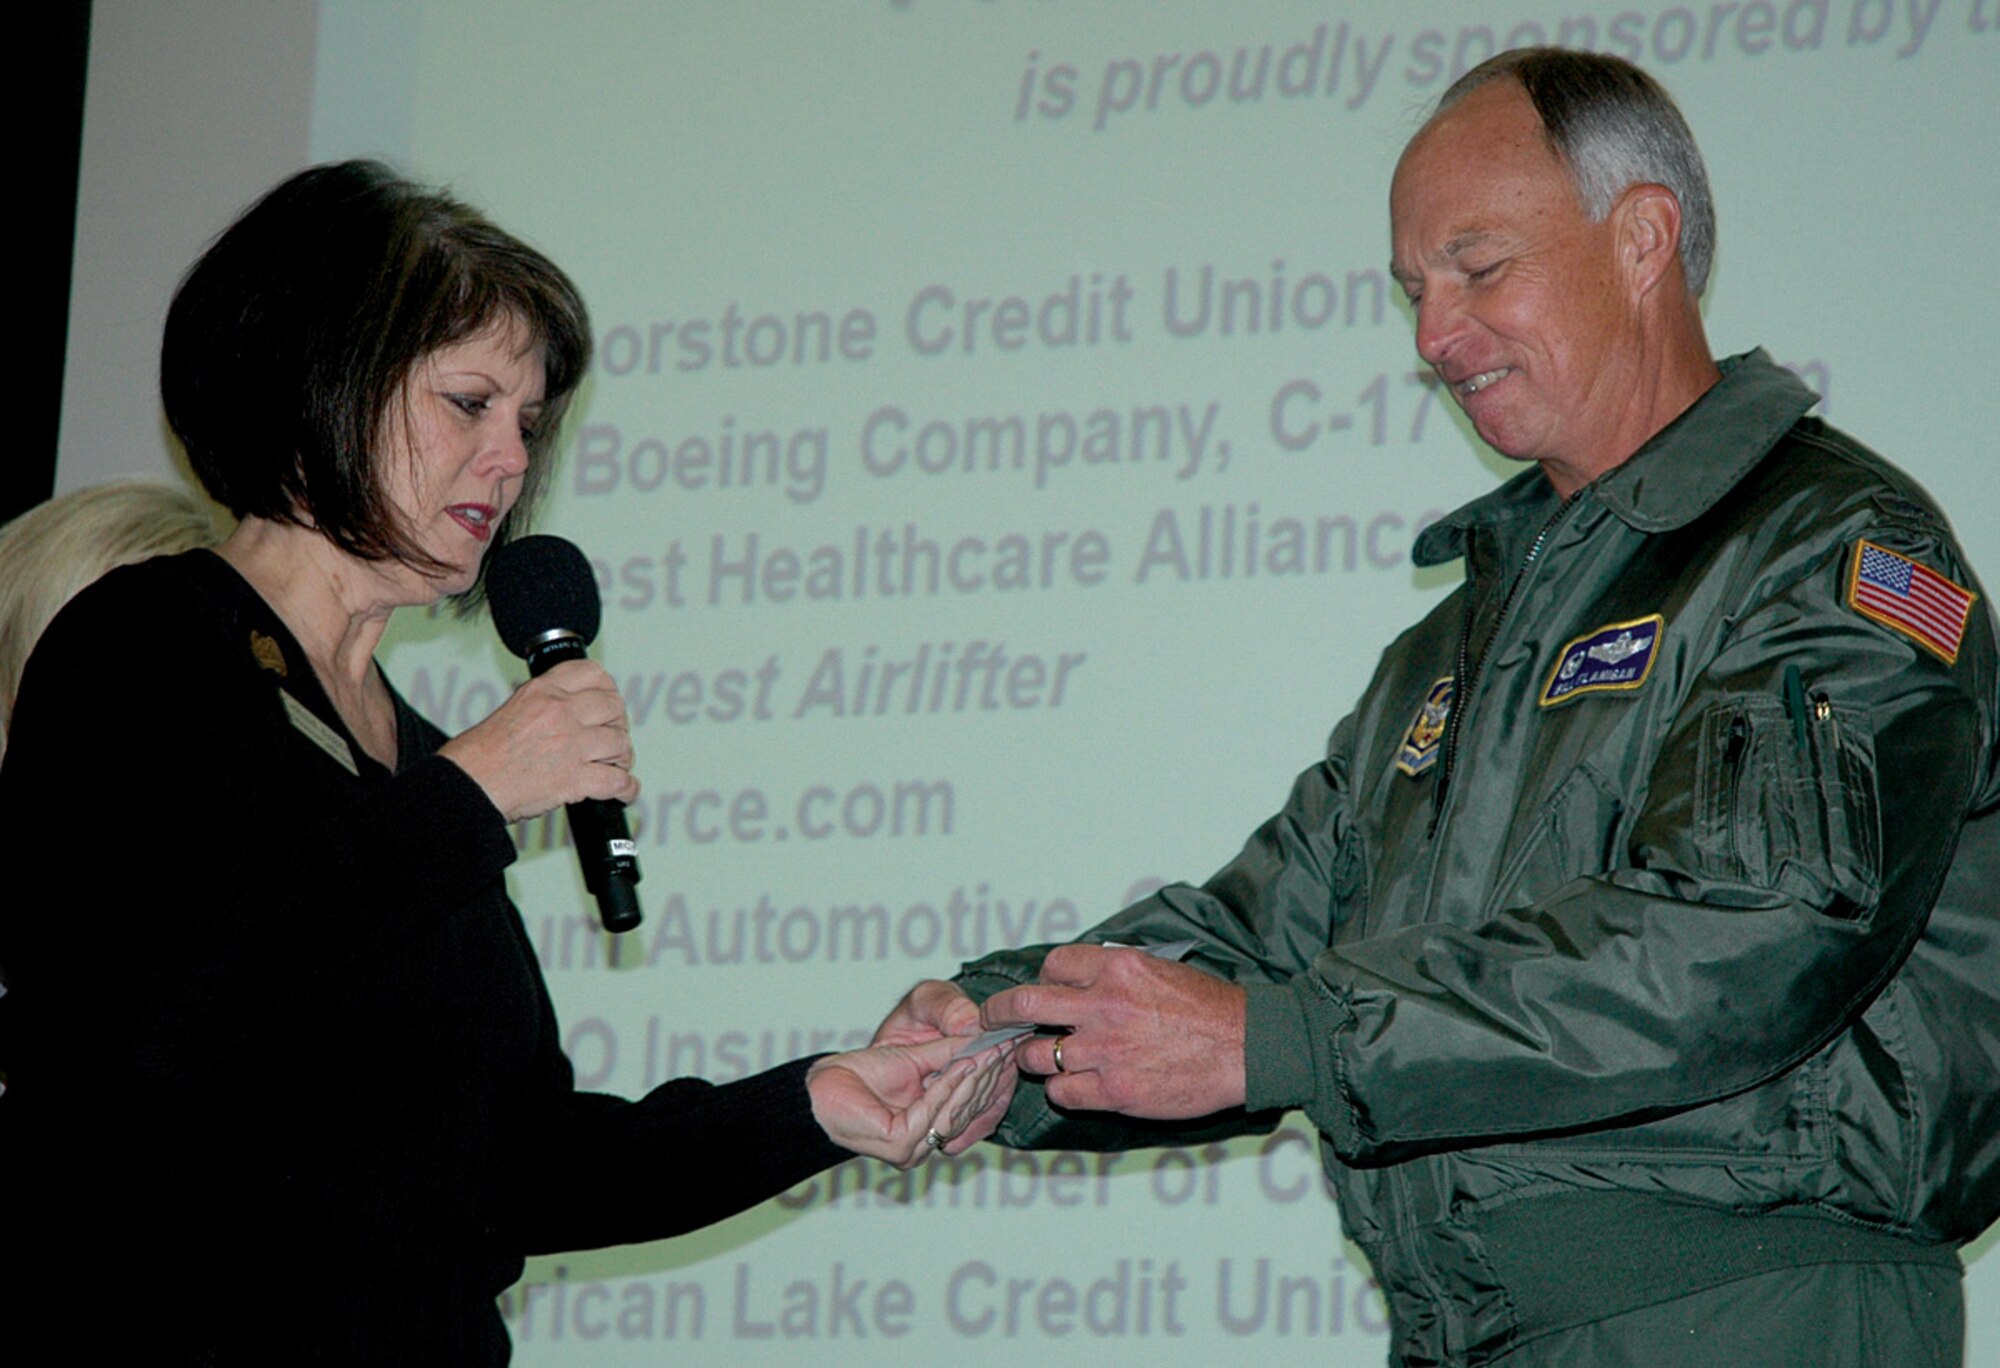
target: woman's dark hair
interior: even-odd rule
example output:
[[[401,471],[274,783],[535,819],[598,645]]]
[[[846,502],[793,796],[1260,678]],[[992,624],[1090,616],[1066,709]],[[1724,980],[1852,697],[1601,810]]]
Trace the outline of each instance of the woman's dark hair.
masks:
[[[444,568],[420,547],[382,492],[383,429],[413,369],[430,354],[517,318],[543,359],[546,383],[542,415],[527,442],[530,459],[519,500],[495,532],[493,550],[525,529],[550,473],[549,451],[590,356],[590,322],[574,285],[554,263],[443,192],[411,183],[377,162],[354,161],[306,169],[269,191],[215,241],[185,276],[168,311],[161,356],[161,392],[167,419],[207,492],[234,513],[313,527],[349,553],[367,560],[396,559],[426,573]]]

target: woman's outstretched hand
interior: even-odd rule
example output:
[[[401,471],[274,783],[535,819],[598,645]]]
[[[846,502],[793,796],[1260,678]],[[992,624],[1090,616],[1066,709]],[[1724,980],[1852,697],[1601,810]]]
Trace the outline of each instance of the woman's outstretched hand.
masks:
[[[913,1045],[880,1045],[820,1059],[808,1070],[807,1083],[815,1117],[832,1140],[856,1152],[909,1169],[946,1145],[987,1108],[1003,1079],[1012,1078],[1011,1041],[971,1058],[952,1060],[966,1040],[947,1037]]]

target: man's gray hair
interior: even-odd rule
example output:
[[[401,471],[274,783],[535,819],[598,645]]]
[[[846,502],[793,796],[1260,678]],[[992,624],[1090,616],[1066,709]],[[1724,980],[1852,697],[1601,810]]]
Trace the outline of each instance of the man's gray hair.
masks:
[[[1703,159],[1684,118],[1662,86],[1639,67],[1612,55],[1536,46],[1504,52],[1471,69],[1442,94],[1435,112],[1444,112],[1470,92],[1497,79],[1510,78],[1521,84],[1541,119],[1551,150],[1570,172],[1584,211],[1594,221],[1603,221],[1618,195],[1633,184],[1654,183],[1666,186],[1679,200],[1682,220],[1679,250],[1689,295],[1699,297],[1706,285],[1715,246],[1715,213]]]

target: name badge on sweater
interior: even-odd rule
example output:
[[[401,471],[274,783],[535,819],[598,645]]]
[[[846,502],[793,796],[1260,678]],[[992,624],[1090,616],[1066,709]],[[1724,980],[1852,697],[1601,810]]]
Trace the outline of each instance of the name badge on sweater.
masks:
[[[1664,626],[1663,616],[1656,613],[1645,618],[1603,626],[1564,645],[1539,700],[1540,707],[1549,707],[1588,692],[1637,690],[1644,684],[1657,657]]]
[[[358,768],[350,748],[342,737],[283,688],[279,693],[289,720],[294,728],[326,753],[352,775],[358,777]]]

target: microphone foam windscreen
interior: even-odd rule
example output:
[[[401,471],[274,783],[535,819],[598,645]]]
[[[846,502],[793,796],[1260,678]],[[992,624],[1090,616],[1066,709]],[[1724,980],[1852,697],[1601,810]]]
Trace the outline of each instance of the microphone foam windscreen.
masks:
[[[579,547],[560,537],[538,533],[511,542],[496,552],[487,574],[487,593],[495,625],[504,644],[514,655],[526,657],[539,638],[556,628],[576,633],[587,645],[598,633],[601,617],[600,598],[594,574]]]

